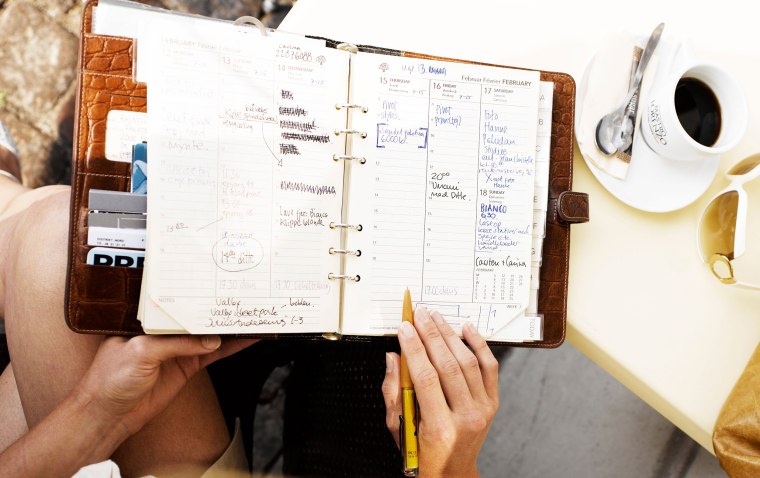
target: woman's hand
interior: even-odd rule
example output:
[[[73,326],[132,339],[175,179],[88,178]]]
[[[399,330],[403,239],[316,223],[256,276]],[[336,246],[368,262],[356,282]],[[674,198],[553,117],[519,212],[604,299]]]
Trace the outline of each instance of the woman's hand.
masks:
[[[402,323],[398,336],[402,352],[405,356],[414,386],[420,411],[418,432],[419,446],[419,468],[421,477],[477,477],[477,457],[498,407],[498,363],[485,341],[471,324],[464,325],[463,334],[472,351],[462,341],[437,311],[430,314],[423,307],[416,307],[414,325]],[[399,415],[401,415],[400,364],[398,354],[387,354],[387,369],[382,388],[386,406],[386,424],[398,443]]]
[[[140,336],[129,339],[118,337],[109,337],[103,341],[90,368],[75,391],[75,395],[86,402],[104,417],[123,426],[129,436],[140,430],[146,423],[163,410],[195,373],[212,362],[236,352],[258,341],[251,339],[236,339],[224,341],[218,336],[187,336]]]
[[[132,338],[110,337],[103,340],[89,369],[72,393],[35,427],[0,454],[0,476],[70,476],[83,466],[107,459],[129,437],[138,431],[155,416],[162,412],[195,373],[216,360],[240,350],[257,340],[237,339],[222,342],[219,336],[140,336]],[[43,456],[52,459],[39,459]]]

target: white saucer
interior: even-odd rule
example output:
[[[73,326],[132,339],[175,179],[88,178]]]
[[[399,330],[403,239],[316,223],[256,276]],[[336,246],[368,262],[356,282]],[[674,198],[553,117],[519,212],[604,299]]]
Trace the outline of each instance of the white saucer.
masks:
[[[606,43],[585,69],[578,91],[578,106],[575,122],[576,138],[582,155],[590,170],[600,183],[613,195],[627,205],[648,212],[668,212],[680,209],[692,203],[706,191],[712,182],[719,166],[720,158],[682,161],[664,158],[651,150],[638,133],[641,127],[640,116],[637,120],[631,159],[627,174],[624,180],[619,179],[598,168],[591,158],[604,156],[595,143],[595,126],[598,119],[593,120],[594,127],[589,127],[589,119],[582,121],[584,107],[595,101],[593,108],[600,109],[600,101],[611,102],[601,110],[610,112],[617,106],[611,98],[617,98],[618,103],[625,94],[626,82],[619,87],[617,92],[605,92],[605,98],[599,98],[587,91],[591,71],[595,75],[605,74],[605,78],[612,76],[598,68],[594,72],[594,62],[605,48],[612,48],[613,42]],[[679,51],[672,45],[675,40],[664,38],[655,53],[642,83],[640,104],[646,104],[648,89],[647,81],[654,82],[657,75],[656,69],[660,64],[671,65],[670,58],[660,58],[660,62],[656,61],[659,51],[664,55],[668,51]],[[631,36],[631,51],[635,41]],[[636,44],[643,45],[644,39]],[[586,128],[581,127],[582,122],[586,124]],[[643,108],[639,108],[639,115]]]

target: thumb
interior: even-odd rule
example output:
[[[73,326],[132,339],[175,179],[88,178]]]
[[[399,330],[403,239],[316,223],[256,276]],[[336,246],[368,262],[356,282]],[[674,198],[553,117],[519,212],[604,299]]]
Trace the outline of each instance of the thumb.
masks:
[[[399,446],[399,417],[402,413],[400,379],[400,366],[399,355],[395,353],[386,353],[386,372],[382,387],[382,392],[385,403],[386,411],[386,425],[391,433],[397,446]]]
[[[133,346],[139,356],[144,359],[161,363],[177,357],[185,357],[198,356],[208,354],[218,349],[221,344],[221,339],[218,335],[200,336],[181,335],[169,336],[144,336],[134,337],[131,341]]]
[[[235,339],[226,339],[222,341],[222,345],[219,347],[212,353],[205,355],[200,358],[200,364],[201,368],[205,367],[214,362],[220,359],[236,353],[261,340],[260,339],[242,338],[237,338]]]

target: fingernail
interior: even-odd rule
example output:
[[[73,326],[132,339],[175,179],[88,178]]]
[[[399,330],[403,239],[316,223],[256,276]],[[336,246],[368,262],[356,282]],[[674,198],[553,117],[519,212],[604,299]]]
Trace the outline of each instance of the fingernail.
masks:
[[[218,349],[221,344],[221,337],[217,335],[213,335],[209,336],[204,336],[202,339],[202,346],[207,349],[212,350]]]
[[[406,337],[413,337],[414,333],[414,327],[408,322],[402,322],[400,329],[401,334]]]
[[[393,356],[389,353],[385,353],[386,359],[386,374],[389,374],[393,371],[394,367],[394,363]]]
[[[442,316],[438,311],[434,311],[430,314],[434,322],[439,325],[442,325],[444,321]]]
[[[422,325],[426,324],[428,322],[429,318],[429,314],[427,310],[423,307],[419,307],[415,312],[415,322],[417,322]]]
[[[468,322],[465,324],[465,328],[467,328],[469,332],[473,333],[478,334],[478,332],[474,325],[470,322]]]

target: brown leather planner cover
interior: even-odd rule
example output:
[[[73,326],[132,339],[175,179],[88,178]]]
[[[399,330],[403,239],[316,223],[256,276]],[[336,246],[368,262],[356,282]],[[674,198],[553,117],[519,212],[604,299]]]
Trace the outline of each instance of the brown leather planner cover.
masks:
[[[71,198],[69,257],[66,293],[66,321],[75,332],[123,335],[141,334],[142,329],[136,317],[143,270],[139,269],[86,265],[86,256],[91,247],[87,245],[88,191],[92,189],[128,191],[130,183],[130,164],[105,160],[106,117],[110,110],[147,111],[147,86],[133,80],[134,43],[132,39],[91,34],[92,12],[98,0],[88,0],[83,12],[79,64],[79,80],[74,138]],[[541,269],[538,309],[544,318],[543,341],[508,345],[549,348],[559,346],[565,339],[569,256],[570,224],[588,221],[588,198],[585,194],[571,192],[572,180],[573,134],[575,103],[575,81],[565,73],[541,72],[541,80],[554,82],[549,203]],[[360,45],[361,50],[384,54],[454,61],[462,61]],[[356,340],[369,339],[362,337],[345,337]],[[336,46],[337,42],[328,40],[328,45]]]

